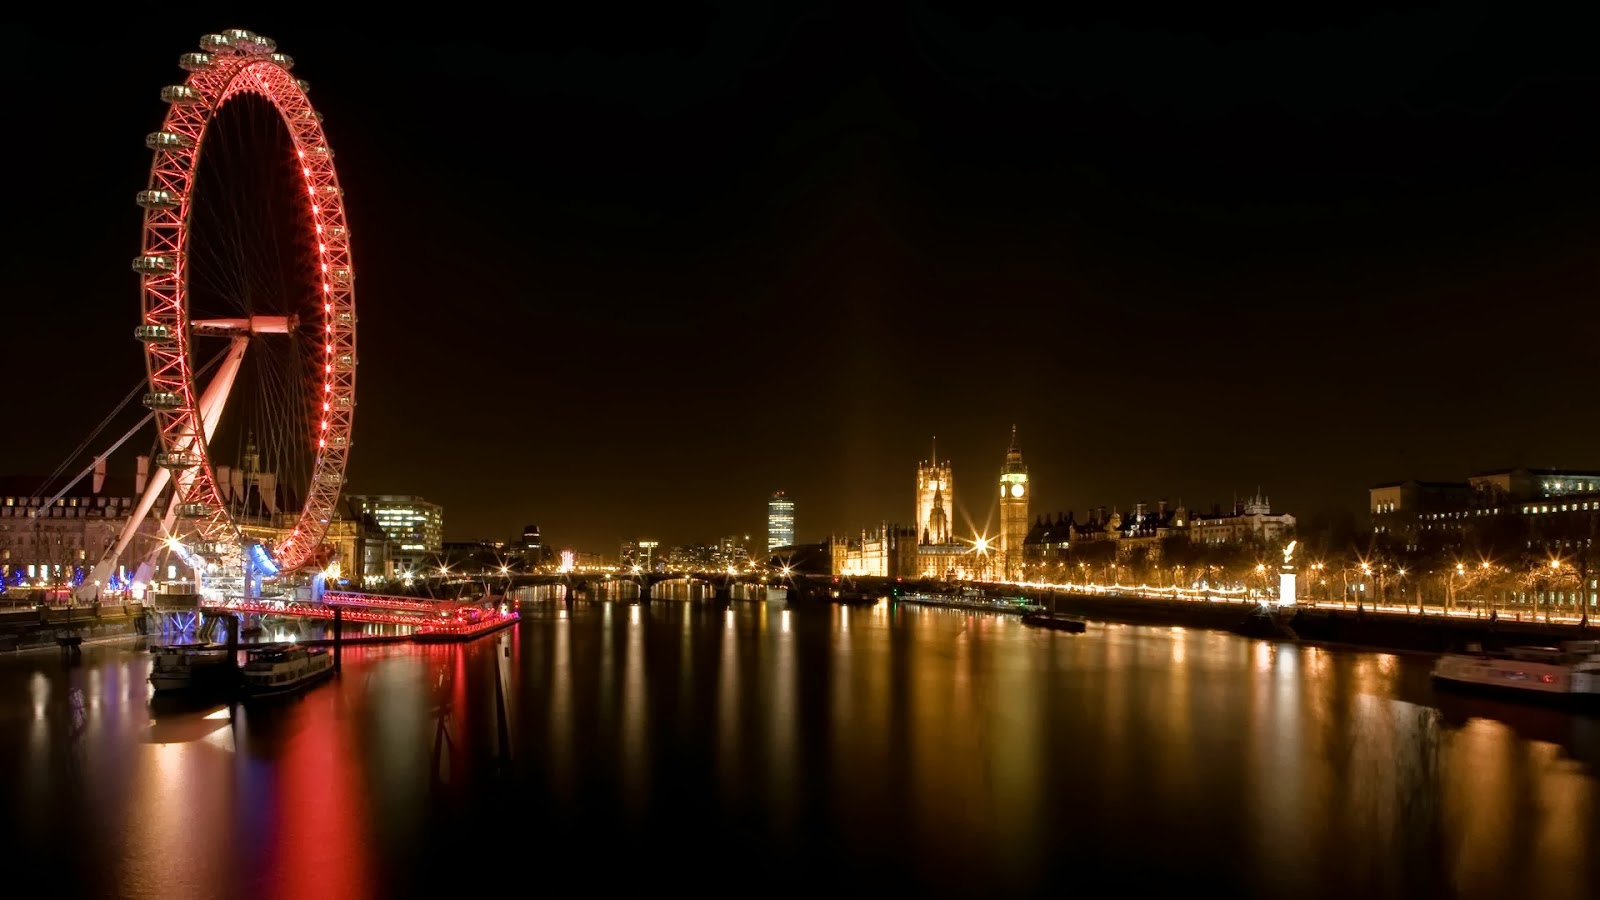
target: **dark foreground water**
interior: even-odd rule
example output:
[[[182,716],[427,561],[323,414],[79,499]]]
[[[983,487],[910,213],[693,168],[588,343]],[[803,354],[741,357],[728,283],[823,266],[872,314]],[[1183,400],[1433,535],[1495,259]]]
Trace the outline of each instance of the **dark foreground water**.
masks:
[[[530,610],[519,628],[465,647],[384,646],[349,650],[339,679],[276,706],[175,708],[149,702],[146,656],[132,647],[92,646],[72,665],[52,651],[0,658],[0,768],[8,810],[0,836],[0,890],[31,887],[59,896],[314,898],[347,896],[584,895],[625,887],[665,894],[789,895],[810,891],[1090,895],[1181,891],[1183,895],[1333,897],[1592,897],[1600,880],[1600,719],[1434,695],[1424,660],[1312,649],[1176,629],[1094,626],[1081,637],[1029,630],[1013,618],[913,608],[779,610],[758,605],[546,606]]]

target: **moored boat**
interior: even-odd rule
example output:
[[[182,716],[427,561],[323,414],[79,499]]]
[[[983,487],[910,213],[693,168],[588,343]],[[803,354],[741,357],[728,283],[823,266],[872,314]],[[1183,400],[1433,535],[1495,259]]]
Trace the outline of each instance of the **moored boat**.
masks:
[[[1443,655],[1435,664],[1432,675],[1435,681],[1449,687],[1489,692],[1535,700],[1592,703],[1600,699],[1600,640],[1567,641],[1556,647],[1513,647],[1501,652],[1474,652]]]
[[[237,673],[233,664],[234,659],[225,645],[205,643],[158,645],[150,647],[152,662],[149,680],[156,692],[206,691],[231,689],[236,683]]]
[[[1036,610],[1024,614],[1021,621],[1027,625],[1072,633],[1082,633],[1086,631],[1086,623],[1083,619],[1055,613],[1045,610]]]
[[[240,672],[242,691],[247,698],[258,698],[286,694],[301,690],[333,673],[334,663],[332,655],[324,648],[311,648],[290,644],[248,650],[246,661]]]

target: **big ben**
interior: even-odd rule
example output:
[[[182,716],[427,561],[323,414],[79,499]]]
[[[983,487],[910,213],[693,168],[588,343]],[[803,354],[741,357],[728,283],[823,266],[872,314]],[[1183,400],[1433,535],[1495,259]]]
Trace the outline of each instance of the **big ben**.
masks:
[[[1001,516],[1000,555],[1000,573],[1005,580],[1020,580],[1023,571],[1024,542],[1029,529],[1028,509],[1030,488],[1026,466],[1023,462],[1018,441],[1017,428],[1013,425],[1011,440],[1001,472],[999,485]]]

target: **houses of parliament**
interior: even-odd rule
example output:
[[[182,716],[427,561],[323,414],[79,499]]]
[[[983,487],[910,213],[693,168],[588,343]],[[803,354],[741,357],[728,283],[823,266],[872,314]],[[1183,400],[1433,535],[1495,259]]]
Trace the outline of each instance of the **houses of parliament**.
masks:
[[[1001,527],[998,536],[959,533],[955,517],[955,484],[951,460],[939,460],[935,440],[930,458],[917,463],[913,527],[882,522],[876,530],[863,530],[857,538],[830,538],[831,567],[834,575],[922,578],[1016,578],[1022,570],[1024,542],[1031,527],[1028,512],[1032,488],[1021,452],[1015,425],[999,472],[998,484]]]

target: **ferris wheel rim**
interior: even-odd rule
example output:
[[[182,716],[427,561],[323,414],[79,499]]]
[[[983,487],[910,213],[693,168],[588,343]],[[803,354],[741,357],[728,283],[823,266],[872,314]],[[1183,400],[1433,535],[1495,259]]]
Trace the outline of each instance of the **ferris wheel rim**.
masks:
[[[247,93],[262,97],[273,107],[293,142],[302,186],[309,192],[310,220],[305,224],[318,251],[310,283],[321,287],[322,370],[312,384],[321,401],[320,418],[310,418],[313,462],[296,523],[272,551],[282,571],[299,568],[314,559],[337,512],[351,445],[355,379],[355,318],[353,270],[343,194],[319,114],[307,97],[308,85],[289,74],[293,62],[269,40],[239,29],[203,36],[200,51],[183,54],[179,64],[190,73],[182,83],[166,86],[160,94],[169,105],[160,130],[145,139],[154,156],[146,189],[138,198],[145,211],[140,254],[133,266],[141,275],[141,325],[137,333],[145,345],[149,405],[156,416],[162,456],[157,462],[174,470],[175,502],[197,524],[189,530],[203,543],[243,544],[241,528],[223,500],[211,459],[193,357],[189,288],[192,198],[200,157],[212,118],[233,99]]]

